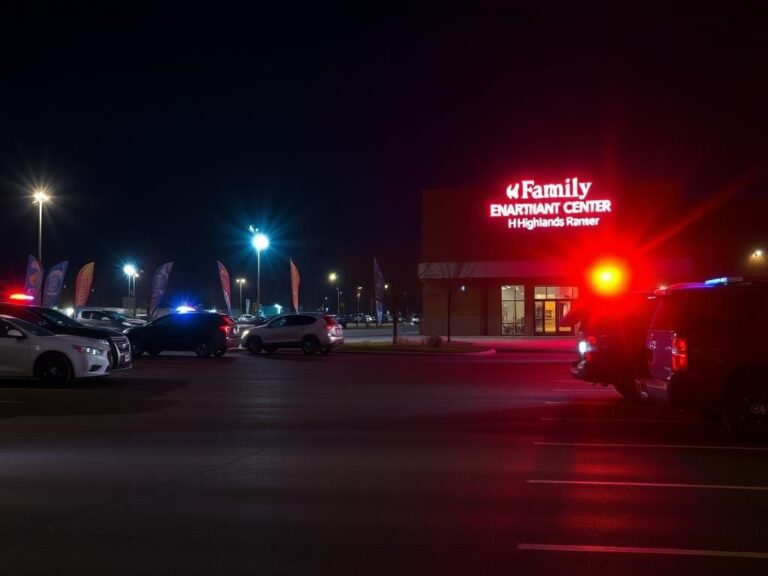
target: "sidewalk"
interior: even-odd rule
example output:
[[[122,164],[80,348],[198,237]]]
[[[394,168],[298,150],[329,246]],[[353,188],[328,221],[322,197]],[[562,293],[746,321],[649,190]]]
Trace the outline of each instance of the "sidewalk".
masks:
[[[537,337],[529,336],[452,336],[452,342],[458,343],[463,342],[491,348],[501,353],[509,352],[576,353],[577,346],[575,336],[541,336]],[[365,341],[391,341],[391,335],[376,334],[378,335],[360,334],[347,332],[344,339],[349,343],[357,343]],[[427,336],[412,334],[400,335],[401,339],[419,342]],[[445,336],[441,337],[445,340]]]

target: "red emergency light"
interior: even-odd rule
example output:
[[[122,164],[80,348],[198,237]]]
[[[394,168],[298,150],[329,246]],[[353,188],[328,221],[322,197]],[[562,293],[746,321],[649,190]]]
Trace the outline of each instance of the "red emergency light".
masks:
[[[10,301],[11,300],[18,301],[32,301],[35,299],[34,296],[22,293],[14,293],[9,296]]]

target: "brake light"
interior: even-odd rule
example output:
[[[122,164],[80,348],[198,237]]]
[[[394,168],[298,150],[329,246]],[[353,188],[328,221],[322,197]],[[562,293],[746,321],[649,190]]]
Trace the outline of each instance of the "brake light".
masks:
[[[324,318],[327,324],[328,327],[333,326],[337,324],[337,321],[331,316],[324,316]]]
[[[687,338],[673,337],[671,345],[671,368],[673,372],[678,372],[687,370],[688,366],[688,355]]]

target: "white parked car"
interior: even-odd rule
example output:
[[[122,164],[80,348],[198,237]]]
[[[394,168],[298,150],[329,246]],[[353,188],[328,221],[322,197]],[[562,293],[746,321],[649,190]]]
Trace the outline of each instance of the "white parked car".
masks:
[[[246,329],[241,332],[241,347],[247,349],[254,354],[258,354],[263,350],[271,354],[280,348],[301,348],[305,354],[326,353],[344,342],[342,326],[332,316],[318,313],[302,313],[278,316],[266,324]]]
[[[5,315],[0,315],[0,378],[34,378],[46,385],[66,385],[76,378],[103,376],[109,373],[110,360],[108,356],[109,344],[106,340],[100,340],[71,335],[55,334],[38,325]]]

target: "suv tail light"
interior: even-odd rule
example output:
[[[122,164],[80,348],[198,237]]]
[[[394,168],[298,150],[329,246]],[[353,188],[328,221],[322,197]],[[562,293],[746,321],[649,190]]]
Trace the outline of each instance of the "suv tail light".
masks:
[[[687,338],[673,337],[671,344],[671,368],[673,372],[678,372],[687,370],[688,366],[688,353]]]
[[[333,326],[337,324],[337,322],[332,316],[326,315],[324,318],[328,327]]]

